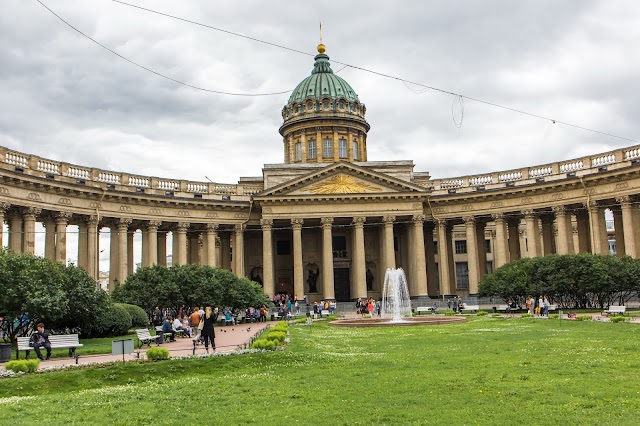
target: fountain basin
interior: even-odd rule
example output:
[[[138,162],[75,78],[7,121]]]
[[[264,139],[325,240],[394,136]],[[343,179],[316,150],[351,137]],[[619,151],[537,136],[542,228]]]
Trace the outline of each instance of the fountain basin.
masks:
[[[358,318],[336,320],[328,323],[333,326],[352,327],[389,327],[408,326],[429,325],[448,324],[467,321],[465,317],[453,316],[431,315],[433,316],[425,316],[406,318],[401,322],[393,322],[387,319],[375,318]]]

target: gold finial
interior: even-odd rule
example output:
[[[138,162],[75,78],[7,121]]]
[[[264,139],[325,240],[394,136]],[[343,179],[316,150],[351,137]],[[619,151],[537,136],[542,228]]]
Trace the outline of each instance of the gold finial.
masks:
[[[326,48],[322,41],[322,25],[320,21],[320,43],[317,47],[317,51],[321,54],[323,54],[326,50]]]

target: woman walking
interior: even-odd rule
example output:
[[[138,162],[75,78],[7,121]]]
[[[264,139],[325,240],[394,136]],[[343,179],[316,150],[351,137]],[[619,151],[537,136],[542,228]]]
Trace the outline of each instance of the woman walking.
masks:
[[[204,324],[201,332],[207,354],[209,351],[209,342],[211,342],[212,349],[215,351],[215,334],[214,327],[216,319],[216,315],[212,312],[211,307],[206,307],[205,314],[203,320]]]

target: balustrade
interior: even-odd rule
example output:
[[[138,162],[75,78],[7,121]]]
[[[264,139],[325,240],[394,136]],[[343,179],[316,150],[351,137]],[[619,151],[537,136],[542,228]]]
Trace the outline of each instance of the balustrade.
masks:
[[[54,174],[60,174],[60,168],[59,164],[44,160],[38,160],[37,163],[37,170],[40,171],[47,173]]]
[[[560,165],[560,172],[562,173],[566,173],[576,171],[581,169],[585,166],[582,160],[566,163]]]
[[[596,157],[592,157],[591,162],[592,167],[597,167],[610,164],[615,163],[615,155],[613,154],[606,154],[608,155],[604,155]]]

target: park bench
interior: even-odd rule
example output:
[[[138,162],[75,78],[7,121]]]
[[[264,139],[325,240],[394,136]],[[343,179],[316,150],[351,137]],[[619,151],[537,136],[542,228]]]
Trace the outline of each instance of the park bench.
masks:
[[[626,311],[626,307],[624,306],[609,306],[608,310],[602,312],[606,315],[610,315],[610,314],[615,316],[617,314],[624,315]]]
[[[186,337],[186,336],[183,330],[172,330],[175,331],[175,337]],[[157,326],[155,327],[156,331],[156,334],[161,334],[163,335],[164,333],[162,329],[162,326]],[[167,341],[165,340],[163,339],[163,341]]]
[[[136,332],[138,339],[140,342],[140,349],[145,343],[150,347],[151,341],[155,341],[156,345],[159,345],[159,341],[160,335],[150,335],[150,331],[147,329],[137,329]]]
[[[65,335],[49,335],[49,340],[52,349],[63,348],[69,348],[69,356],[77,358],[76,352],[76,348],[84,346],[85,345],[79,343],[79,339],[78,334],[69,334]],[[26,351],[25,359],[29,359],[30,352],[34,348],[28,344],[31,337],[17,337],[16,359],[19,359],[19,351],[23,350]],[[43,348],[41,349],[45,350],[47,349]]]
[[[416,314],[429,313],[435,313],[437,309],[437,307],[430,306],[428,307],[420,306],[422,307],[417,307],[415,308],[415,312]]]
[[[473,311],[477,313],[479,311],[480,307],[479,305],[474,305],[466,304],[466,303],[461,307],[459,308],[461,312],[462,311]]]

